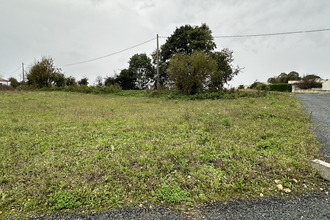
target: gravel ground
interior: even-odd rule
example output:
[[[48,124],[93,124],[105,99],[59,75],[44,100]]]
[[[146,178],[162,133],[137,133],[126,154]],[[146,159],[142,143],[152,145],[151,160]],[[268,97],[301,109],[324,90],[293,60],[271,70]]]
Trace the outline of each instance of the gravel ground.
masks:
[[[239,201],[224,203],[209,204],[187,214],[177,212],[175,210],[162,207],[152,208],[137,208],[123,209],[88,215],[86,214],[57,214],[46,217],[37,217],[32,219],[50,219],[54,220],[71,219],[97,219],[101,220],[110,219],[118,219],[122,220],[127,219],[203,219],[330,219],[330,198],[328,194],[329,189],[325,189],[324,193],[315,194],[308,196],[302,196],[291,198],[264,199],[257,201]],[[323,146],[324,160],[330,162],[330,94],[298,94],[297,97],[302,100],[302,103],[308,115],[312,114],[312,122],[314,125],[314,131],[318,139]]]
[[[202,212],[205,219],[215,220],[216,219],[272,219],[276,220],[281,219],[330,219],[330,198],[325,193],[324,195],[318,194],[318,195],[299,197],[288,199],[277,199],[263,200],[252,202],[233,202],[226,204],[217,204],[213,206],[208,207]]]
[[[178,212],[174,210],[160,207],[152,209],[139,208],[123,209],[114,211],[110,211],[91,215],[73,213],[69,214],[56,214],[51,216],[31,218],[31,219],[54,220],[72,219],[77,220],[87,220],[91,219],[106,220],[111,220],[146,219],[144,220],[154,219],[158,220],[163,219],[175,219],[179,220],[194,219],[208,219],[212,220],[221,219],[284,219],[316,219],[320,220],[325,219],[330,219],[330,197],[325,193],[308,196],[301,196],[288,199],[289,198],[266,199],[255,201],[237,201],[225,203],[217,203],[204,206],[199,208],[198,211],[192,212],[186,214]]]
[[[320,142],[322,144],[322,148],[324,155],[322,159],[330,164],[330,94],[298,94],[296,95],[302,102],[302,106],[306,109],[306,113],[311,116],[314,127],[314,132],[317,138]]]

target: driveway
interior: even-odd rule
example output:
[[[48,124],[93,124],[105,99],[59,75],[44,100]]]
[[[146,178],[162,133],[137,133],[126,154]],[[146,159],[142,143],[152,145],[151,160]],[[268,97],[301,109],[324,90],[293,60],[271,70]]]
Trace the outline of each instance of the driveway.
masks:
[[[322,150],[324,154],[322,159],[330,164],[330,94],[298,94],[295,96],[300,99],[302,104],[305,109],[308,116],[311,115],[313,126],[314,124],[314,132],[317,138],[322,145]]]

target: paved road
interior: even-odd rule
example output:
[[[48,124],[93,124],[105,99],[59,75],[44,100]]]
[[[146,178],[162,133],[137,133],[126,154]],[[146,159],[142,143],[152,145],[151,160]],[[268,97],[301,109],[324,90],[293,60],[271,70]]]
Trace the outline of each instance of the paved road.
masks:
[[[323,160],[330,163],[330,94],[299,94],[295,95],[302,101],[302,104],[306,110],[307,115],[312,115],[312,122],[314,126],[314,132],[317,138],[322,145],[322,149],[324,154]]]
[[[226,204],[218,203],[201,207],[197,212],[187,215],[165,208],[160,207],[152,209],[125,209],[109,212],[100,213],[96,215],[82,215],[76,214],[64,215],[60,214],[49,217],[41,218],[44,219],[106,219],[192,219],[209,219],[213,220],[218,219],[330,219],[330,199],[329,195],[324,193],[307,196],[302,196],[290,199],[264,199],[259,201],[239,202],[230,202]],[[297,97],[302,100],[302,103],[308,115],[312,112],[312,121],[315,126],[314,130],[319,140],[323,145],[323,150],[325,154],[325,160],[329,161],[330,149],[330,94],[298,94]],[[325,190],[329,191],[330,189]]]

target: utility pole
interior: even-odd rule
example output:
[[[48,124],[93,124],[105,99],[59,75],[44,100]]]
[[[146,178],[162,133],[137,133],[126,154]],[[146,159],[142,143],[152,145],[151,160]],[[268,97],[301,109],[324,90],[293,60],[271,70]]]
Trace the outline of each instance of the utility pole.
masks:
[[[24,63],[22,61],[22,70],[23,82],[25,82],[24,68]]]
[[[159,37],[157,33],[157,90],[161,89],[160,88],[160,80],[159,65]]]

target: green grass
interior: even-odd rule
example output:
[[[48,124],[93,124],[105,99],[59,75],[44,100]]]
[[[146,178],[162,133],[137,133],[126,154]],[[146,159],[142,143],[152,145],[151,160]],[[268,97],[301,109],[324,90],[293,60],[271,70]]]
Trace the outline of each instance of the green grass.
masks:
[[[0,217],[17,214],[24,216],[35,212],[42,213],[60,210],[82,209],[96,211],[125,206],[139,206],[146,204],[166,204],[181,207],[198,205],[206,202],[223,201],[239,198],[244,199],[260,197],[260,193],[266,196],[276,196],[287,194],[277,189],[275,180],[279,180],[284,187],[292,189],[290,194],[307,192],[328,185],[311,169],[310,160],[320,157],[318,144],[310,130],[310,125],[304,111],[296,98],[279,94],[271,94],[265,97],[216,100],[173,100],[160,98],[135,97],[112,95],[98,95],[60,92],[10,92],[0,92]],[[134,93],[136,97],[143,93]]]

